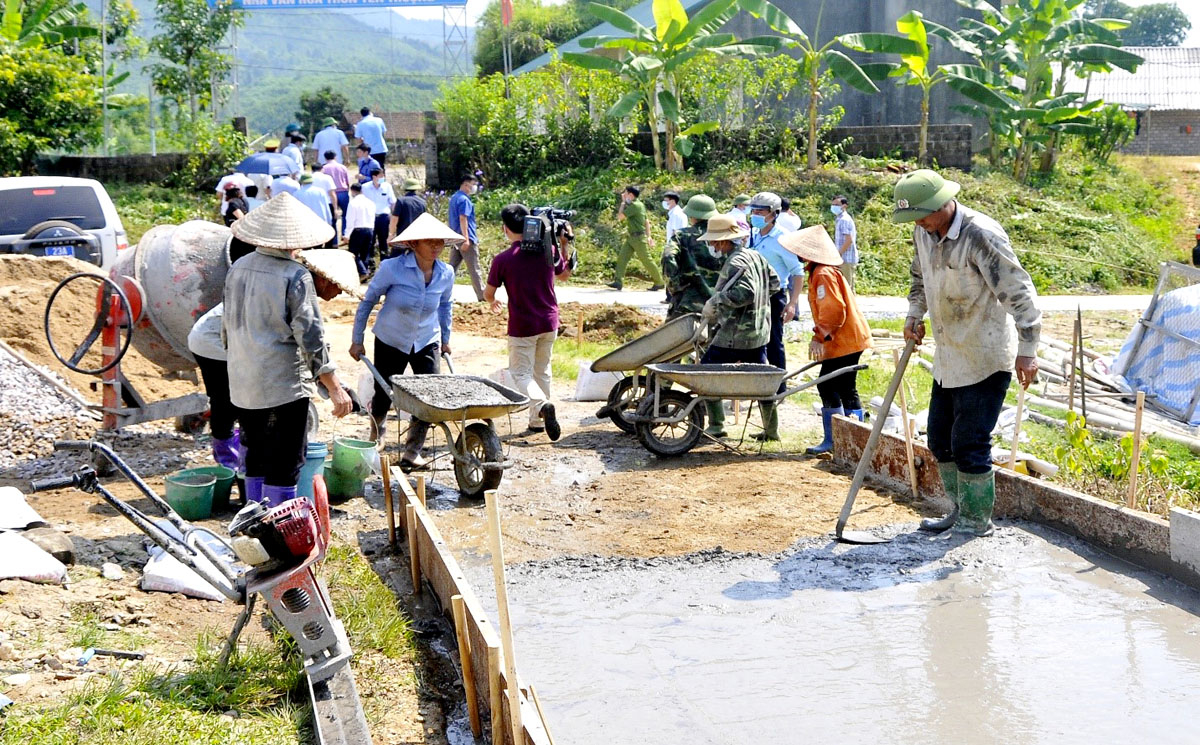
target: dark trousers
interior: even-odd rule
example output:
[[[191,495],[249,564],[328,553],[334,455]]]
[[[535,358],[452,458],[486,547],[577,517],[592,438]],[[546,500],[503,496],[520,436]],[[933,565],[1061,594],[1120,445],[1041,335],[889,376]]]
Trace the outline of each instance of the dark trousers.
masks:
[[[407,367],[411,367],[413,374],[438,374],[440,370],[440,345],[435,343],[410,353],[404,352],[376,338],[374,344],[374,364],[382,377],[390,382],[391,376],[403,374]],[[374,395],[371,402],[371,413],[374,418],[380,419],[386,415],[391,405],[390,391],[385,391],[376,380]]]
[[[344,235],[346,227],[346,212],[350,196],[349,191],[335,191],[338,210],[341,217],[341,234]]]
[[[384,213],[386,214],[376,215],[374,227],[374,239],[378,248],[379,260],[380,262],[388,257],[389,253],[387,243],[391,217],[391,213]],[[368,263],[373,270],[375,264],[375,259],[372,254]]]
[[[861,409],[862,405],[856,386],[857,372],[849,372],[817,386],[823,408],[842,408],[846,411]],[[820,368],[820,377],[841,369],[857,365],[863,352],[857,352],[852,354],[822,361]]]
[[[229,382],[226,362],[195,355],[210,404],[210,428],[212,436],[219,440],[227,440],[233,436],[234,423],[240,420],[240,410],[230,401]]]
[[[701,360],[701,364],[723,364],[740,363],[763,364],[767,363],[767,347],[765,346],[748,349],[738,349],[714,346],[710,346],[706,351]]]
[[[357,270],[361,276],[369,274],[370,270],[368,263],[372,249],[373,229],[360,227],[353,230],[349,237],[349,249],[355,259]]]
[[[371,153],[370,156],[378,162],[382,170],[386,173],[386,166],[387,152],[383,152],[379,153]]]
[[[930,450],[939,462],[954,462],[960,471],[969,474],[982,474],[992,470],[991,434],[997,422],[1011,378],[1011,372],[1000,371],[977,383],[964,387],[944,388],[935,380],[931,392],[927,431]]]
[[[787,368],[784,344],[784,323],[782,317],[787,301],[787,290],[781,290],[770,297],[770,317],[771,321],[770,336],[766,349],[767,364],[783,369]],[[781,392],[786,388],[782,382],[777,392]]]
[[[289,403],[265,409],[246,409],[241,411],[241,421],[247,453],[246,458],[246,477],[265,477],[265,484],[273,486],[296,486],[301,468],[306,460],[308,410],[309,401],[306,397]]]

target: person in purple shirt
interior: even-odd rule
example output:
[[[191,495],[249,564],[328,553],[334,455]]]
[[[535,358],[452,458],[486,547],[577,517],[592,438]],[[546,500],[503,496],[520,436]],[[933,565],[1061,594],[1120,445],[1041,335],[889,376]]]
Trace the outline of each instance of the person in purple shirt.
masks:
[[[521,204],[510,204],[501,210],[501,219],[505,235],[512,245],[493,258],[484,295],[496,314],[503,310],[495,292],[503,285],[508,299],[507,335],[510,373],[518,390],[529,396],[529,430],[536,432],[545,431],[552,442],[559,439],[561,430],[551,398],[551,368],[553,347],[559,323],[555,281],[566,281],[572,273],[572,266],[566,257],[572,237],[569,230],[558,237],[550,263],[542,250],[522,250],[521,238],[529,209]]]

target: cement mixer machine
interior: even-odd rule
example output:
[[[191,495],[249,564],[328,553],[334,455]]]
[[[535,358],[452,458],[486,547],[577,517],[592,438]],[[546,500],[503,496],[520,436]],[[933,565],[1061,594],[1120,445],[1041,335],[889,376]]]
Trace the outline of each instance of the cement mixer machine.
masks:
[[[222,301],[232,234],[227,227],[204,221],[191,221],[178,225],[163,225],[152,228],[135,247],[122,252],[108,277],[84,272],[67,277],[54,289],[46,305],[44,329],[52,354],[70,370],[101,377],[103,429],[111,430],[146,421],[174,418],[179,422],[196,421],[209,407],[208,397],[199,393],[148,403],[121,372],[121,362],[132,345],[142,356],[169,372],[188,372],[197,366],[186,339],[196,319]],[[66,289],[70,297],[80,290],[76,283],[95,284],[96,312],[86,333],[69,351],[59,346],[54,337],[52,320],[60,317],[55,302]],[[92,350],[99,340],[99,356]]]

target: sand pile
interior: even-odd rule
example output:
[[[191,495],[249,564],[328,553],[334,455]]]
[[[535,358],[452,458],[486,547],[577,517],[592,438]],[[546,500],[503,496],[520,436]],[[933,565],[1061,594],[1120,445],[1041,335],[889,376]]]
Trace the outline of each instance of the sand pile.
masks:
[[[622,305],[588,305],[574,302],[559,305],[560,335],[573,339],[577,332],[579,315],[584,315],[584,339],[591,342],[604,343],[623,343],[644,334],[660,325],[663,319],[643,312],[634,307]],[[457,332],[479,336],[504,337],[507,332],[507,313],[493,314],[486,303],[471,304],[455,304],[453,314],[453,329]]]

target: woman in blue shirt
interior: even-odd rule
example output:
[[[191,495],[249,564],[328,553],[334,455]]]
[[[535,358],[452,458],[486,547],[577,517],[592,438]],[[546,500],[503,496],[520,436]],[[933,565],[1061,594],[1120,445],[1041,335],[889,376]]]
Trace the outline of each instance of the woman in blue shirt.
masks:
[[[438,259],[446,246],[461,243],[465,238],[426,212],[392,241],[411,250],[381,262],[356,312],[350,354],[357,361],[365,353],[364,340],[367,321],[380,298],[385,298],[374,325],[374,364],[386,381],[411,367],[413,374],[438,374],[440,354],[450,354],[451,313],[454,273],[450,266]],[[422,467],[427,462],[420,454],[429,425],[413,418],[408,430],[400,466],[406,471]],[[371,408],[379,440],[383,440],[390,396],[377,382]]]

